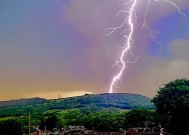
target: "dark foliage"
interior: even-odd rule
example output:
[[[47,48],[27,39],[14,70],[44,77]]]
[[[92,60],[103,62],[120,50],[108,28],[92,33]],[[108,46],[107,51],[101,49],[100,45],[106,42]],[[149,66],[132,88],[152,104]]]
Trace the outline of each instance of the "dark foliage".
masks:
[[[47,129],[51,131],[53,131],[55,129],[60,129],[64,127],[65,125],[65,123],[63,118],[60,114],[54,113],[56,114],[52,114],[49,116],[45,117],[42,121],[40,125],[40,126],[43,130],[45,126],[46,128]]]
[[[22,135],[22,126],[18,119],[8,119],[10,120],[0,121],[0,135]]]
[[[126,112],[125,119],[125,125],[127,128],[136,127],[146,127],[146,126],[150,127],[157,126],[156,118],[156,114],[155,111],[150,110],[143,108],[139,109],[141,108],[137,109],[134,109],[130,111],[127,114]]]
[[[189,125],[189,80],[183,79],[177,79],[177,80],[169,82],[169,83],[164,85],[164,87],[159,90],[157,95],[153,99],[152,101],[155,105],[157,109],[156,110],[159,116],[160,121],[162,126],[166,127],[166,129],[170,132],[175,133],[173,134],[180,135],[186,133],[188,129]]]

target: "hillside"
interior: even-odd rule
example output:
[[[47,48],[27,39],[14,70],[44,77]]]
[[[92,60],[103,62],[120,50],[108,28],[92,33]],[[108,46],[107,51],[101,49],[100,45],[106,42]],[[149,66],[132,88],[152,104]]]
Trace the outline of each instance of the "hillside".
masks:
[[[6,101],[0,101],[0,109],[1,107],[16,106],[23,105],[28,104],[26,105],[33,104],[41,103],[45,101],[46,101],[46,99],[35,97],[37,98],[23,99],[14,100]]]
[[[122,93],[118,93],[110,94],[106,93],[104,94],[95,95],[91,94],[87,94],[83,96],[74,97],[63,99],[59,99],[54,101],[54,106],[51,106],[51,109],[63,109],[82,108],[89,107],[91,106],[96,107],[107,108],[111,107],[114,108],[127,109],[131,109],[143,107],[151,109],[155,107],[153,105],[150,101],[150,98],[140,95],[134,94]]]
[[[32,113],[37,113],[56,110],[61,111],[76,109],[79,109],[83,111],[93,111],[93,112],[101,110],[109,109],[109,108],[117,110],[128,110],[136,108],[143,108],[154,109],[154,105],[150,102],[150,98],[141,95],[135,94],[123,93],[119,93],[109,94],[105,93],[105,94],[94,95],[92,94],[88,94],[81,96],[67,98],[48,100],[40,99],[41,102],[36,102],[34,101],[39,101],[39,99],[31,100],[34,102],[26,102],[21,104],[17,104],[22,102],[17,101],[11,102],[11,101],[4,103],[4,106],[0,105],[0,117],[9,116],[18,116],[29,111],[34,112]],[[14,104],[15,102],[15,106],[13,106]]]

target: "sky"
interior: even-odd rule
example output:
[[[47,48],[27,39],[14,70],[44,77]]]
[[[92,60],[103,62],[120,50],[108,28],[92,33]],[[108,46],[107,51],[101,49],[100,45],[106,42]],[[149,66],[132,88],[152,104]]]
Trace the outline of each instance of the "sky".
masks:
[[[126,14],[116,15],[120,10],[129,8],[129,5],[122,5],[128,0],[39,0],[1,0],[0,3],[0,94],[0,100],[6,100],[24,98],[41,97],[49,99],[61,97],[67,97],[81,95],[88,93],[98,94],[101,93],[108,93],[112,79],[119,69],[112,66],[120,56],[121,48],[125,44],[125,39],[121,33],[126,27],[126,26],[108,36],[106,29],[109,27],[115,27],[120,25],[126,17]],[[159,89],[164,84],[179,78],[189,78],[189,20],[184,18],[173,5],[165,2],[152,0],[146,20],[150,29],[150,33],[146,28],[141,29],[148,0],[138,0],[135,10],[137,17],[133,37],[134,43],[131,47],[133,58],[129,54],[124,57],[127,60],[133,61],[137,56],[138,60],[135,63],[127,64],[127,67],[113,92],[130,93],[135,93],[150,97],[154,97]],[[171,0],[178,5],[183,13],[189,16],[189,0]],[[150,35],[151,32],[157,41],[156,43]]]

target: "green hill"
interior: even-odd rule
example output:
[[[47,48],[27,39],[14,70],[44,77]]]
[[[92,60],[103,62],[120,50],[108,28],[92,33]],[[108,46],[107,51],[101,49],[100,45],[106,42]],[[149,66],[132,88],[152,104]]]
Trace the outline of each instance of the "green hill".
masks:
[[[42,98],[36,97],[36,98],[26,99],[11,100],[9,101],[0,101],[0,108],[5,107],[12,106],[16,106],[23,105],[28,104],[26,105],[33,104],[41,103],[47,100]]]
[[[2,102],[0,102],[0,117],[13,116],[19,116],[30,111],[33,113],[38,113],[50,111],[63,111],[75,109],[78,109],[82,111],[91,111],[93,112],[103,110],[111,110],[109,109],[118,110],[129,110],[137,108],[143,108],[154,109],[154,105],[150,102],[151,99],[142,95],[125,93],[116,93],[110,94],[106,93],[104,94],[100,94],[96,95],[92,94],[88,94],[81,96],[67,98],[55,99],[48,100],[36,98],[35,99],[25,100],[29,102],[22,102],[16,101],[16,102],[15,106],[12,101],[6,102],[6,105],[1,105]]]
[[[67,109],[78,108],[93,107],[108,108],[113,107],[111,108],[129,109],[139,108],[143,107],[151,109],[155,107],[153,105],[150,101],[150,98],[141,95],[124,93],[118,93],[110,94],[104,93],[106,94],[101,94],[97,95],[87,94],[83,96],[73,97],[60,100],[62,99],[59,99],[54,101],[55,106],[51,106],[51,109]]]

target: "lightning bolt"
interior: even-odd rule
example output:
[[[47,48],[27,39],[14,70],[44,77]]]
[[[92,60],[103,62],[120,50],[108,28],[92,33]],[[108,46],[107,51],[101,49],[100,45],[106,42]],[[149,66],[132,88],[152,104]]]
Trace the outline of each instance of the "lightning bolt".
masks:
[[[114,77],[110,86],[110,88],[109,92],[112,93],[113,91],[113,87],[114,87],[116,82],[118,81],[116,80],[120,80],[121,75],[122,75],[124,70],[126,67],[126,62],[124,61],[124,57],[127,52],[130,51],[131,53],[130,47],[131,49],[131,45],[133,40],[132,41],[132,37],[134,30],[134,26],[133,19],[135,15],[134,16],[135,12],[135,9],[134,9],[136,5],[137,1],[138,0],[132,0],[124,4],[128,4],[132,3],[131,7],[129,11],[122,10],[119,12],[118,12],[117,16],[121,13],[123,13],[121,12],[127,13],[129,14],[127,18],[124,21],[119,27],[111,28],[106,29],[108,30],[112,30],[109,33],[110,36],[115,30],[122,28],[124,24],[128,23],[129,27],[130,28],[126,29],[130,31],[128,35],[124,35],[125,38],[127,38],[126,45],[124,46],[122,51],[121,54],[120,60],[118,62],[122,63],[121,64],[121,66],[118,66],[121,68],[118,74],[115,76]],[[135,18],[136,20],[136,17]]]
[[[183,17],[186,18],[186,16],[180,9],[178,5],[177,5],[173,2],[169,0],[163,0],[166,2],[174,6]]]
[[[126,68],[126,64],[129,63],[133,63],[137,61],[138,57],[133,62],[127,61],[124,60],[124,58],[128,52],[129,53],[133,56],[131,49],[132,44],[134,44],[133,36],[135,23],[136,23],[137,18],[135,9],[137,4],[138,0],[129,0],[129,1],[124,3],[124,5],[126,5],[130,6],[129,10],[121,10],[115,15],[118,16],[122,13],[128,14],[128,15],[124,20],[120,26],[106,29],[108,32],[107,36],[109,36],[117,30],[122,28],[124,25],[128,25],[128,28],[121,33],[123,33],[125,38],[126,38],[126,42],[124,46],[125,47],[122,47],[121,55],[119,59],[120,60],[115,60],[116,63],[112,66],[114,67],[117,66],[121,69],[119,71],[113,78],[110,85],[109,93],[112,93],[115,86],[116,87],[117,87],[116,83],[120,80],[123,73]],[[146,10],[145,9],[143,24],[141,28],[146,28],[149,32],[151,37],[158,45],[162,45],[161,42],[159,42],[153,34],[148,25],[146,20],[147,18],[147,13],[148,13],[151,2],[151,0],[148,0]],[[170,0],[156,0],[154,1],[159,2],[160,1],[165,2],[175,7],[180,14],[185,18],[186,18],[186,15],[180,10],[179,6]],[[127,32],[127,34],[124,33]]]

